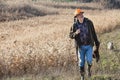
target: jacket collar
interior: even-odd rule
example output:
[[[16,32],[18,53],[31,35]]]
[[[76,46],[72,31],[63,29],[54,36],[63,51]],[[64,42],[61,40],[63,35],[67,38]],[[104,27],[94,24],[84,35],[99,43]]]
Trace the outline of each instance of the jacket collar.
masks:
[[[86,22],[87,18],[84,17],[83,23]],[[77,24],[83,24],[78,21],[80,20],[77,20]]]

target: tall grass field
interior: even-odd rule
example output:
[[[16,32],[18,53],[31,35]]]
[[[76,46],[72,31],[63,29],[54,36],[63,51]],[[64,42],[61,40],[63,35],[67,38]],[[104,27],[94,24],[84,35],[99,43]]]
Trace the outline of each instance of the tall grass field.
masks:
[[[100,60],[97,64],[94,58],[93,60],[92,71],[92,75],[91,80],[120,80],[120,35],[119,31],[120,25],[120,10],[118,9],[104,9],[104,8],[101,4],[97,3],[93,3],[61,2],[56,2],[48,0],[43,1],[41,0],[1,0],[0,3],[0,80],[80,80],[80,77],[79,68],[77,64],[77,59],[75,51],[74,41],[69,38],[70,27],[73,25],[74,21],[74,12],[76,8],[80,8],[84,10],[84,16],[88,18],[93,21],[95,28],[96,32],[101,43],[100,48],[100,56],[101,56]],[[114,43],[114,50],[109,50],[105,47],[110,40]]]

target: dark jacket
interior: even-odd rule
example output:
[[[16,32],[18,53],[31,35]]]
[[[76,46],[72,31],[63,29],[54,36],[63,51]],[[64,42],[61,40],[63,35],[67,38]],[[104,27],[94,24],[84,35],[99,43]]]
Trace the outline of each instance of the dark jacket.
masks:
[[[95,31],[94,26],[92,22],[92,21],[87,18],[84,18],[84,21],[87,25],[90,36],[90,45],[94,46],[94,42],[96,46],[99,46],[100,43],[99,42]],[[77,36],[75,33],[77,29],[77,23],[79,23],[78,19],[73,25],[70,30],[70,34],[69,35],[71,39],[75,39],[76,46],[78,46],[82,45],[81,42],[79,35],[81,34],[77,34]]]

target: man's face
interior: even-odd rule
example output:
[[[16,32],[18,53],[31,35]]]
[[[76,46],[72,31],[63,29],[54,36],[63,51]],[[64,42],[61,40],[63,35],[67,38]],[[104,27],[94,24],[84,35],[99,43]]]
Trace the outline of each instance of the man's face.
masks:
[[[77,19],[81,19],[79,20],[83,19],[84,15],[83,17],[83,13],[79,13],[81,14],[77,15]]]

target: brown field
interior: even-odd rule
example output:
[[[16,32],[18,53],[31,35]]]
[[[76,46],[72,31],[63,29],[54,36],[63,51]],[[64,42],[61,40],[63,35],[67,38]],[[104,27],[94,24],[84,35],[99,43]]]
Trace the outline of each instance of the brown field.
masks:
[[[20,2],[14,3],[16,2],[6,0],[6,3],[4,0],[0,5],[0,7],[3,12],[0,12],[0,17],[2,22],[0,22],[0,72],[0,76],[21,76],[25,74],[38,74],[43,73],[47,74],[51,72],[53,73],[56,72],[56,73],[70,71],[75,70],[77,59],[76,61],[76,57],[73,40],[69,39],[69,30],[73,23],[73,16],[74,11],[77,7],[81,7],[85,11],[84,15],[93,21],[96,31],[100,37],[100,33],[105,34],[103,33],[109,32],[115,29],[120,27],[120,10],[109,10],[103,9],[103,8],[100,4],[90,3],[81,3],[81,5],[79,4],[73,3],[66,4],[68,3],[54,3],[41,1],[35,2],[31,2],[30,0],[25,2]],[[97,74],[100,73],[96,71],[99,69],[94,69],[92,74]],[[92,5],[97,5],[97,8],[93,8],[95,7]],[[76,70],[71,74],[75,74]],[[4,3],[5,6],[3,6]],[[75,79],[70,79],[73,80]],[[2,3],[2,7],[1,6]]]

